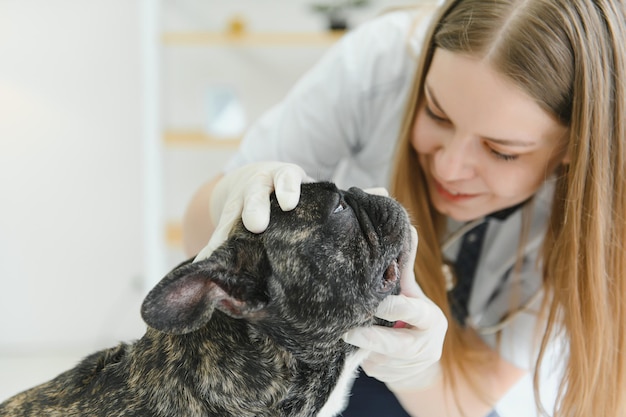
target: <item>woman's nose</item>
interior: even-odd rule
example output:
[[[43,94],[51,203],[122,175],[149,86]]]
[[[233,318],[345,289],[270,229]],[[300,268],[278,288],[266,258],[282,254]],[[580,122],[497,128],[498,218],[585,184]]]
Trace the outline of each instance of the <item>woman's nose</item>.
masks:
[[[474,168],[472,142],[471,138],[455,136],[441,145],[436,151],[434,160],[435,170],[438,176],[441,180],[450,181],[464,180],[472,178],[475,172]]]

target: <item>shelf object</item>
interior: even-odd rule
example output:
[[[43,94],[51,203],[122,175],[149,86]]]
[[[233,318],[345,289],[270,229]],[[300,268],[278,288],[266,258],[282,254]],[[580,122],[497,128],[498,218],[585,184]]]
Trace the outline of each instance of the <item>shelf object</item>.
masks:
[[[172,221],[174,220],[167,222],[165,229],[165,240],[168,247],[174,249],[182,249],[182,225],[180,221]]]

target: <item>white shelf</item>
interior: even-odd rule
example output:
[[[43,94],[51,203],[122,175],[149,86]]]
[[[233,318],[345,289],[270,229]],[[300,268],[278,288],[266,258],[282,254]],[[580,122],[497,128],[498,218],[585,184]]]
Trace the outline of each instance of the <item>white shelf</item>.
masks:
[[[345,31],[309,32],[245,32],[174,32],[164,33],[162,37],[162,42],[167,46],[182,46],[186,45],[205,46],[232,46],[265,47],[273,46],[288,47],[313,46],[320,46],[325,47],[337,41],[344,35]]]
[[[187,147],[191,146],[196,147],[205,147],[217,149],[236,149],[239,145],[242,139],[238,137],[232,138],[215,138],[200,131],[191,131],[165,131],[163,138],[165,145],[172,147]]]

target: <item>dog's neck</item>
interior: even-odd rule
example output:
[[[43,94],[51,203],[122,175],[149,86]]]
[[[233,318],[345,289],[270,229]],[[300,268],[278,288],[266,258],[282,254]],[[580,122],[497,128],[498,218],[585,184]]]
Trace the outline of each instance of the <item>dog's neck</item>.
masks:
[[[150,396],[156,400],[150,407],[165,415],[177,415],[181,411],[176,409],[184,397],[185,414],[191,416],[217,415],[222,416],[315,416],[328,398],[343,369],[346,357],[346,349],[339,342],[334,352],[325,352],[325,361],[308,361],[296,357],[268,337],[260,333],[249,323],[220,314],[213,317],[205,327],[199,331],[183,335],[169,335],[150,329],[138,343],[144,346],[134,351],[140,356],[134,359],[138,365],[136,369],[144,369],[143,374],[130,376],[141,387],[141,380],[146,380],[145,368],[141,363],[162,363],[164,368],[147,371],[159,373],[157,377],[147,379],[162,382],[158,385],[141,388],[153,390]]]

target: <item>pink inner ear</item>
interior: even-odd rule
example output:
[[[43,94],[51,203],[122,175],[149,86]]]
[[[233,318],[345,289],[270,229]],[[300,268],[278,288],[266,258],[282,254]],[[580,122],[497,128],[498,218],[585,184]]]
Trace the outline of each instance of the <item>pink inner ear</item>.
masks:
[[[162,306],[170,312],[178,312],[175,314],[192,314],[199,309],[208,308],[212,305],[227,314],[235,318],[240,318],[248,316],[257,310],[260,306],[255,305],[251,306],[245,301],[233,297],[223,288],[215,282],[200,274],[192,274],[182,278],[176,282],[171,283],[164,298],[165,304]]]
[[[166,300],[167,305],[174,309],[179,306],[187,306],[198,303],[205,296],[207,280],[199,276],[194,276],[182,279],[178,282],[172,284],[172,289],[167,293]]]
[[[225,293],[223,298],[218,302],[218,308],[222,311],[228,314],[233,317],[238,318],[244,317],[247,312],[247,306],[245,302],[233,298],[227,297]]]

